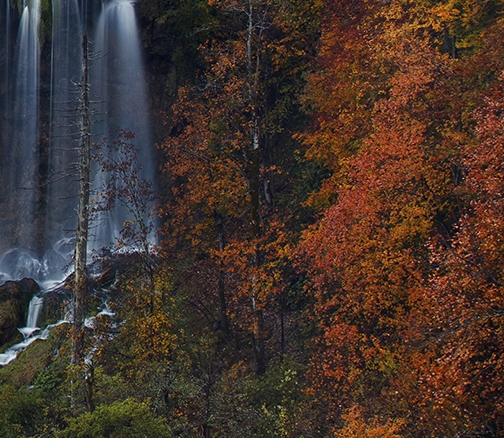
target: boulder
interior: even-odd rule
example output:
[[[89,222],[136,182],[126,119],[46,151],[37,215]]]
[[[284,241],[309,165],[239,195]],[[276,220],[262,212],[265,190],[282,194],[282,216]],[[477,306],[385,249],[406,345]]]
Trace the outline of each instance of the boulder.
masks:
[[[72,299],[72,293],[67,284],[60,287],[49,291],[44,292],[44,300],[38,320],[38,327],[43,328],[49,324],[53,324],[64,319],[65,319],[71,305]]]

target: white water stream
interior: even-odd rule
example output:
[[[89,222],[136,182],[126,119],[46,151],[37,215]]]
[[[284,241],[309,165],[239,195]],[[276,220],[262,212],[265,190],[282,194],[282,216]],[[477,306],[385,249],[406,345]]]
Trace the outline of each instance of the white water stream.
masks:
[[[23,341],[8,348],[5,352],[0,354],[0,366],[4,366],[16,359],[17,355],[28,347],[32,343],[38,339],[47,340],[51,330],[56,326],[71,322],[67,319],[63,319],[53,324],[48,324],[42,331],[38,325],[38,320],[43,304],[44,299],[43,295],[34,295],[29,305],[26,326],[18,329],[18,330],[24,337]]]
[[[61,320],[54,324],[50,324],[42,330],[38,325],[38,318],[43,305],[43,295],[35,295],[30,302],[27,317],[26,326],[18,329],[24,338],[22,342],[16,344],[8,348],[4,353],[0,353],[0,366],[4,366],[16,359],[17,355],[28,347],[32,343],[38,339],[45,340],[47,339],[52,328],[65,323],[69,323],[71,319],[71,311],[68,319]],[[95,329],[95,321],[96,317],[104,316],[112,318],[116,315],[110,308],[107,301],[105,300],[99,308],[99,312],[93,317],[89,317],[85,319],[85,326],[92,331]],[[93,347],[85,360],[91,360],[95,350]],[[99,343],[99,338],[94,340]]]
[[[6,365],[17,357],[17,354],[25,349],[29,345],[37,339],[47,337],[49,332],[45,333],[47,329],[40,333],[40,328],[37,327],[37,322],[43,302],[43,297],[35,295],[30,302],[28,312],[26,327],[17,329],[23,334],[24,340],[21,342],[10,347],[2,354],[0,354],[0,365]]]

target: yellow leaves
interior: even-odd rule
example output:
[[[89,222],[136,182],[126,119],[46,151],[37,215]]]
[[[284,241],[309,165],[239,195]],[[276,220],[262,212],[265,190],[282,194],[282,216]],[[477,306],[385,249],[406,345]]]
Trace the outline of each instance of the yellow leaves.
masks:
[[[404,419],[390,419],[384,420],[377,417],[368,417],[360,406],[355,405],[348,409],[342,417],[347,425],[341,429],[332,431],[337,438],[400,438],[404,436],[400,432],[405,423]]]
[[[176,349],[178,337],[173,331],[173,326],[168,316],[161,312],[156,312],[155,314],[149,315],[143,318],[138,318],[132,328],[136,334],[136,338],[134,344],[132,345],[131,352],[139,362],[153,360],[162,361],[166,361],[170,359],[172,351]]]
[[[412,247],[429,238],[432,227],[432,208],[426,205],[413,204],[411,205],[404,205],[397,213],[397,217],[391,217],[392,225],[389,230],[391,239],[399,245],[403,247]]]
[[[442,31],[447,28],[452,28],[456,21],[460,19],[461,15],[460,2],[457,0],[450,0],[445,2],[440,2],[434,6],[429,9],[429,13],[430,13],[435,17],[435,21],[433,21],[433,28],[438,31]]]
[[[167,269],[160,269],[150,278],[146,277],[134,278],[125,282],[120,279],[118,285],[122,290],[122,298],[123,302],[121,306],[116,305],[115,311],[119,318],[123,318],[126,322],[120,326],[119,342],[123,345],[124,352],[131,360],[125,361],[124,368],[128,370],[133,370],[144,362],[156,363],[171,361],[173,352],[177,350],[184,334],[177,326],[177,321],[180,317],[175,300],[170,294],[171,286],[171,272]]]

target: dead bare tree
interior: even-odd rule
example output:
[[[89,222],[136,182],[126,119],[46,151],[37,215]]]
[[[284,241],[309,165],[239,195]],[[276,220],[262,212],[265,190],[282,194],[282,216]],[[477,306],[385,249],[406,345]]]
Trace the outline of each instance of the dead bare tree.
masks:
[[[75,250],[75,270],[73,288],[73,323],[72,346],[72,363],[75,365],[81,362],[83,354],[83,333],[85,309],[88,285],[87,268],[87,254],[89,227],[91,180],[91,113],[90,106],[89,61],[88,36],[84,33],[82,44],[82,77],[79,85],[80,91],[79,99],[80,121],[79,166],[79,198]]]

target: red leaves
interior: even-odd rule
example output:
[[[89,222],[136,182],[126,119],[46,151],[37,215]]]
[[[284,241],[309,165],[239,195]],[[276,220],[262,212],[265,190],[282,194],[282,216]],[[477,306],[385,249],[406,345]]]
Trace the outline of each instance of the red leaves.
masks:
[[[504,246],[504,230],[502,194],[504,187],[502,99],[499,90],[476,115],[479,146],[472,146],[470,129],[461,132],[460,120],[468,114],[458,89],[458,62],[434,49],[423,31],[413,35],[412,12],[384,14],[378,9],[355,16],[353,36],[346,45],[341,44],[339,22],[328,28],[323,53],[324,71],[311,82],[320,104],[317,130],[303,138],[310,149],[308,155],[326,164],[335,173],[324,189],[325,200],[338,199],[305,234],[301,247],[302,265],[311,281],[307,288],[316,300],[313,316],[321,331],[320,348],[313,360],[312,375],[317,394],[331,401],[329,414],[337,418],[343,410],[357,404],[375,412],[388,412],[394,419],[410,415],[418,433],[448,436],[464,429],[481,431],[485,421],[502,422],[494,406],[501,406],[502,380],[493,370],[502,368],[499,358],[503,346],[501,339],[501,289]],[[466,199],[471,200],[452,240],[446,238],[448,229],[453,226],[453,215]],[[467,170],[466,182],[461,186],[459,177],[452,179],[453,171],[461,162]],[[363,60],[362,42],[373,40],[376,51]],[[368,82],[362,81],[361,71],[353,74],[351,65],[365,66]],[[435,424],[423,425],[414,419],[430,418]],[[385,22],[382,35],[371,23]],[[400,390],[405,400],[398,401],[393,394]]]
[[[502,161],[504,141],[504,123],[501,116],[504,102],[502,95],[499,91],[486,100],[486,104],[476,112],[478,143],[467,147],[463,161],[467,169],[467,177],[464,185],[471,200],[467,213],[460,220],[454,237],[444,245],[432,246],[432,262],[439,266],[430,280],[430,288],[425,292],[432,304],[426,311],[436,326],[442,329],[442,334],[437,334],[438,328],[433,329],[434,334],[439,337],[438,358],[431,366],[423,381],[427,388],[435,388],[436,397],[443,397],[457,412],[457,421],[465,426],[478,430],[490,422],[499,430],[503,427],[504,419],[500,413],[503,405],[504,382],[501,371],[503,367],[502,352],[504,348],[503,321],[504,298],[503,291],[504,242],[502,238],[504,231],[502,195],[504,172]]]
[[[474,113],[474,107],[480,104],[486,79],[496,72],[484,73],[483,56],[459,60],[457,50],[476,50],[480,31],[465,19],[482,15],[478,11],[470,12],[471,1],[432,6],[432,2],[337,1],[327,3],[317,68],[309,77],[304,105],[315,110],[311,131],[296,136],[303,141],[308,159],[317,160],[333,174],[311,198],[311,205],[324,209],[314,226],[305,230],[299,250],[299,268],[308,280],[306,290],[314,302],[309,312],[319,331],[311,372],[314,393],[328,405],[328,417],[338,423],[345,412],[347,426],[335,427],[334,432],[398,434],[400,422],[386,419],[406,419],[410,436],[454,436],[464,430],[481,432],[501,430],[502,356],[504,212],[504,103],[501,84],[489,89],[487,103]],[[270,133],[268,82],[258,81],[262,74],[278,73],[280,55],[291,50],[263,39],[279,20],[275,15],[265,28],[258,10],[237,9],[239,2],[215,2],[227,11],[258,20],[249,47],[242,45],[247,39],[211,40],[203,47],[210,66],[196,97],[183,90],[174,114],[180,119],[173,137],[164,144],[174,181],[171,236],[185,238],[206,257],[205,278],[210,278],[212,268],[219,271],[229,291],[229,313],[261,341],[265,336],[256,313],[269,308],[287,287],[285,281],[290,249],[289,234],[259,191],[265,174],[279,171],[263,154]],[[466,47],[457,47],[452,33],[462,28]],[[225,245],[216,238],[220,224],[225,223]],[[252,44],[259,64],[247,62]],[[251,28],[242,30],[241,37],[252,36]],[[272,56],[263,71],[265,56]]]

